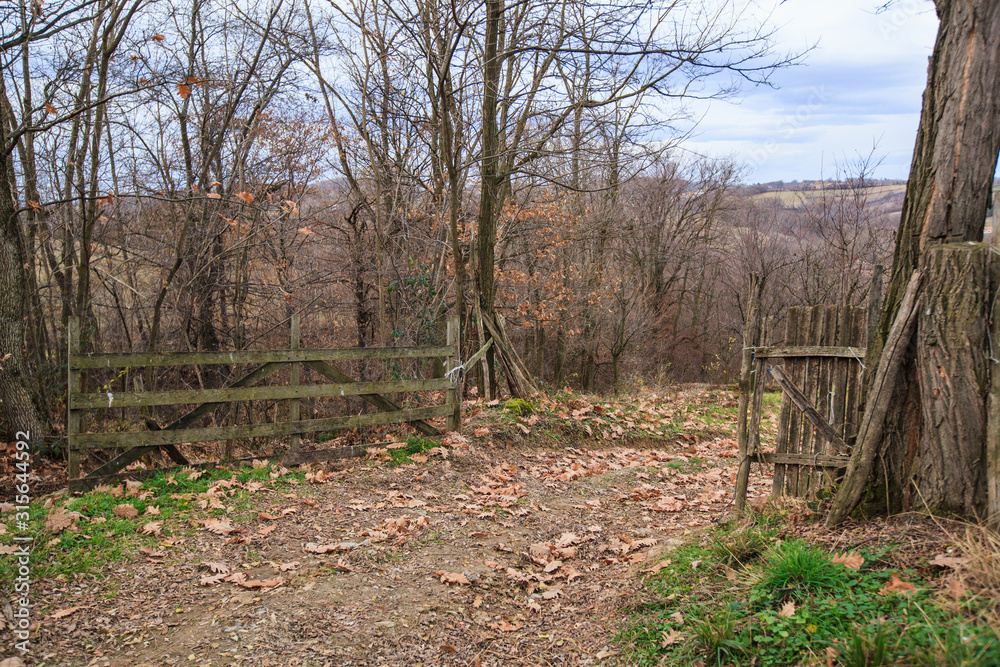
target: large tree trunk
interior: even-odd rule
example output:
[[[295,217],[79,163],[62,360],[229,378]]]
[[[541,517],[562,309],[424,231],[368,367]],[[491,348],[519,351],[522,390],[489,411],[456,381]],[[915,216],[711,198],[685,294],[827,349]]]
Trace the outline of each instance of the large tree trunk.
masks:
[[[482,106],[483,116],[481,146],[482,153],[480,210],[478,215],[476,277],[478,297],[483,318],[494,320],[495,300],[495,249],[497,238],[497,225],[502,209],[501,141],[497,118],[501,63],[498,50],[504,5],[502,0],[486,0],[486,33],[484,59],[484,89]],[[489,378],[484,380],[483,394],[488,400],[495,397],[486,393],[496,391],[495,362],[495,348],[490,348],[486,355]],[[491,336],[488,330],[479,345],[485,345]]]
[[[985,457],[987,395],[989,390],[988,328],[990,293],[990,248],[984,244],[972,245],[962,243],[940,246],[926,251],[923,266],[927,278],[916,337],[918,381],[922,394],[920,415],[923,426],[919,441],[909,442],[913,446],[905,452],[897,452],[892,462],[897,472],[908,483],[901,488],[904,506],[920,507],[925,499],[931,499],[935,510],[981,515],[986,506]]]
[[[24,243],[17,206],[12,187],[13,165],[9,155],[0,155],[0,413],[3,417],[3,427],[0,436],[5,440],[26,439],[36,444],[42,442],[43,427],[29,389],[24,350],[25,296],[26,275]],[[0,144],[4,143],[7,120],[0,108]],[[18,432],[24,432],[28,436],[15,437]]]
[[[955,241],[982,241],[983,228],[1000,145],[1000,4],[992,0],[953,1],[935,0],[940,25],[924,94],[921,119],[898,233],[891,278],[879,322],[868,351],[866,384],[870,389],[875,369],[912,273],[925,261],[930,248]],[[959,336],[963,325],[954,319],[969,304],[949,298],[946,292],[953,287],[931,285],[924,296],[948,312],[927,314],[924,306],[919,331],[909,342],[882,431],[880,450],[886,453],[892,504],[903,509],[927,507],[974,515],[982,508],[976,471],[968,469],[984,463],[966,451],[954,429],[940,429],[940,419],[985,420],[985,414],[978,410],[959,417],[956,406],[945,407],[944,402],[965,400],[959,395],[941,396],[939,382],[954,373],[974,374],[974,368],[951,365],[938,370],[938,356],[930,344],[931,330],[940,327],[940,335]],[[829,521],[837,522],[855,505],[838,498]],[[966,433],[985,433],[985,421],[978,425],[965,423]],[[962,340],[952,339],[947,342],[955,351],[963,346]],[[869,404],[875,399],[869,391]]]

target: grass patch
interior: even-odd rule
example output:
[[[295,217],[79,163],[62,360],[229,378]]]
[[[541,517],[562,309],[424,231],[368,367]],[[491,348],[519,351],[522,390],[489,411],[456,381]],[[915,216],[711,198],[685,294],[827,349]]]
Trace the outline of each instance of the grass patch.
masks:
[[[31,561],[33,577],[64,580],[84,574],[103,581],[114,564],[129,561],[142,546],[156,548],[161,539],[188,534],[194,530],[184,519],[196,517],[238,515],[240,510],[253,514],[253,495],[238,493],[224,500],[233,510],[202,509],[198,500],[213,484],[232,479],[244,484],[251,481],[268,481],[271,487],[285,490],[304,481],[304,474],[298,471],[281,473],[272,466],[234,469],[216,468],[198,471],[183,470],[167,473],[161,472],[123,493],[121,483],[113,487],[101,487],[86,494],[56,500],[67,512],[80,514],[74,523],[76,529],[54,533],[45,525],[51,509],[40,502],[30,503],[27,530],[17,529],[11,515],[4,516],[8,531],[0,539],[0,544],[11,545],[15,534],[30,534],[33,538]],[[161,535],[143,534],[143,525],[153,521],[161,523]],[[128,504],[136,510],[137,516],[129,518],[115,514],[115,508]],[[15,567],[15,556],[0,554],[0,571]],[[149,507],[156,507],[158,514],[146,514]]]
[[[409,464],[414,464],[417,462],[410,459],[411,456],[422,453],[435,447],[442,447],[442,444],[433,440],[417,436],[411,436],[405,442],[405,447],[388,450],[391,465],[395,466]]]
[[[832,562],[832,554],[800,540],[777,541],[778,527],[761,520],[755,523],[725,526],[668,554],[668,566],[645,580],[646,601],[637,607],[627,629],[616,638],[622,650],[622,665],[731,665],[875,667],[881,665],[958,665],[969,667],[1000,664],[997,607],[991,596],[967,595],[956,601],[937,590],[933,568],[899,572],[887,568],[891,547],[858,551],[865,561],[858,571]],[[893,574],[917,587],[909,593],[894,587]]]

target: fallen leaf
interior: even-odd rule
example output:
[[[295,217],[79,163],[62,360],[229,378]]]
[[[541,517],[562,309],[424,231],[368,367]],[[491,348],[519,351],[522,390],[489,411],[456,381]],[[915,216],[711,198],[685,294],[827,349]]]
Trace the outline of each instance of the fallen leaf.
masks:
[[[221,535],[226,536],[235,531],[236,530],[227,520],[207,519],[204,523],[204,528],[209,531]]]
[[[670,559],[665,559],[643,570],[645,573],[655,574],[668,567],[673,563]]]
[[[45,521],[44,527],[49,530],[54,534],[58,534],[64,530],[76,530],[75,521],[83,517],[82,513],[76,512],[69,512],[64,507],[60,506],[52,509]]]
[[[685,636],[682,632],[673,629],[669,631],[663,631],[661,634],[661,649],[673,645],[683,640]]]
[[[917,587],[910,583],[901,580],[898,573],[894,572],[891,576],[891,581],[879,590],[879,595],[887,595],[891,593],[899,593],[908,595],[916,591]]]
[[[859,570],[864,563],[864,558],[854,551],[835,555],[832,560],[833,564],[840,564],[849,569],[855,570]]]
[[[679,625],[684,625],[684,620],[683,615],[679,612],[675,612],[669,617]]]
[[[139,551],[145,555],[150,558],[163,558],[166,554],[162,551],[153,549],[149,547],[144,546],[140,547]]]
[[[939,554],[929,561],[929,565],[954,569],[960,569],[965,566],[967,562],[967,558],[953,557],[948,556],[945,554]]]
[[[158,521],[152,521],[145,524],[142,529],[142,533],[148,535],[161,535],[161,526],[162,522]]]
[[[962,581],[957,577],[951,577],[946,582],[945,586],[949,595],[953,600],[957,601],[961,599],[966,595],[967,591]]]
[[[272,524],[261,527],[257,533],[261,536],[266,536],[275,531],[278,526],[274,524]]]
[[[204,562],[200,563],[199,567],[207,569],[214,573],[228,574],[232,569],[224,563],[212,561],[214,562]]]
[[[542,609],[541,605],[534,599],[529,599],[527,606],[529,612],[533,612],[540,613]]]
[[[483,597],[481,594],[477,594],[475,599],[472,604],[473,608],[478,608],[482,605],[483,601]]]
[[[57,619],[62,618],[69,616],[78,611],[88,607],[82,606],[75,606],[73,607],[60,609],[50,615],[49,618],[53,619]]]
[[[440,571],[434,571],[433,575],[440,577],[440,582],[448,584],[469,584],[471,583],[463,573],[451,573]]]
[[[113,509],[113,514],[126,519],[132,519],[138,516],[139,512],[132,504],[120,504]]]
[[[778,616],[783,617],[791,617],[795,615],[796,607],[793,601],[789,601],[783,605],[781,609],[778,613]]]
[[[503,632],[513,632],[523,627],[523,622],[518,621],[513,624],[503,620],[501,623],[493,623],[489,625],[490,628],[496,630]]]
[[[199,580],[199,585],[204,586],[213,586],[227,579],[227,573],[219,573],[214,575],[203,575]]]
[[[271,521],[275,520],[279,518],[278,516],[263,512],[258,514],[258,519],[265,521]]]

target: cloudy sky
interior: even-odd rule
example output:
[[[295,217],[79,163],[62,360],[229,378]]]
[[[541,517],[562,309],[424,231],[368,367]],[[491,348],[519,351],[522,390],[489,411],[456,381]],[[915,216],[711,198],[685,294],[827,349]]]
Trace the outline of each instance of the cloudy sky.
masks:
[[[748,166],[747,183],[835,178],[839,169],[870,153],[876,143],[875,157],[882,159],[876,178],[907,178],[919,117],[921,97],[926,81],[927,60],[932,50],[938,22],[930,0],[898,0],[888,11],[877,13],[881,0],[840,0],[820,3],[815,0],[785,0],[772,15],[781,48],[802,50],[816,43],[802,65],[781,71],[773,79],[778,88],[746,89],[734,100],[708,102],[691,110],[702,119],[692,138],[683,144],[689,150],[715,157],[731,156]]]

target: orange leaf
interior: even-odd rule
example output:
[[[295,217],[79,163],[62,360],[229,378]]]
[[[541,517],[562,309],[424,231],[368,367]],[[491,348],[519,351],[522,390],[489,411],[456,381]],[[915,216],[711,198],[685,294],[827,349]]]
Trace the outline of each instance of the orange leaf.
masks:
[[[53,114],[53,115],[57,114],[57,109],[50,103],[46,103],[45,105],[45,109],[48,114]]]
[[[150,38],[155,42],[160,43],[161,43],[165,40],[165,36],[161,34],[157,33]]]
[[[182,99],[186,99],[190,94],[191,90],[189,85],[184,84],[177,84],[177,90],[178,94]]]
[[[840,564],[849,569],[855,570],[859,570],[864,562],[864,558],[855,552],[851,552],[835,555],[832,560],[833,564]]]
[[[439,577],[442,583],[469,584],[471,583],[463,573],[451,573],[440,571],[434,571],[433,574]]]
[[[221,199],[221,195],[216,193],[209,193],[206,195],[208,198],[215,199]]]
[[[248,204],[253,203],[254,199],[253,194],[246,192],[240,192],[235,194],[235,196],[243,201]]]
[[[894,572],[891,576],[891,581],[880,589],[879,594],[883,595],[887,595],[891,593],[899,593],[909,595],[917,590],[916,586],[910,583],[902,581],[899,576],[899,574]]]

